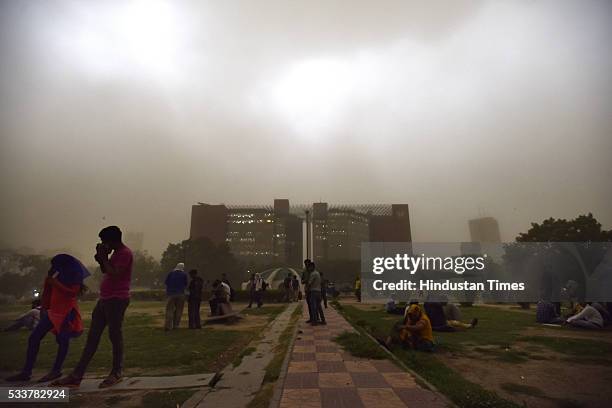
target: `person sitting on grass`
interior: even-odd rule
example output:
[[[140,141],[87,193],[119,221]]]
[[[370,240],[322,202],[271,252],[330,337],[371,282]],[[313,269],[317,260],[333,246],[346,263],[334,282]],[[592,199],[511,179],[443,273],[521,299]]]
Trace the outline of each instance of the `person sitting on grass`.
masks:
[[[564,319],[560,317],[557,313],[555,304],[549,301],[544,300],[540,300],[536,306],[536,322],[543,324],[559,324],[563,323]]]
[[[38,324],[40,320],[41,310],[41,303],[39,299],[32,300],[31,308],[29,311],[23,314],[16,319],[14,321],[11,325],[5,328],[4,331],[14,331],[18,330],[23,327],[24,327],[31,331],[35,329]]]
[[[33,368],[38,354],[41,341],[50,330],[55,335],[58,348],[54,364],[50,372],[38,380],[38,382],[48,382],[61,377],[63,364],[68,352],[70,339],[80,335],[83,331],[83,326],[78,306],[78,296],[86,289],[82,282],[89,274],[86,268],[75,258],[66,254],[60,254],[52,258],[48,275],[45,280],[41,304],[41,316],[40,321],[29,336],[25,366],[19,374],[6,378],[6,381],[29,381],[31,377]]]
[[[420,351],[425,351],[432,352],[434,349],[434,341],[431,323],[429,319],[418,304],[411,304],[406,309],[403,321],[396,323],[392,329],[391,335],[383,343],[388,349],[394,344],[398,344],[405,347]]]
[[[478,318],[473,318],[470,323],[466,323],[462,322],[461,313],[459,309],[456,305],[452,303],[448,303],[448,300],[445,295],[442,302],[440,302],[440,309],[446,321],[446,325],[452,328],[452,331],[471,329],[475,328],[479,322]],[[435,327],[432,317],[427,313],[434,326]]]
[[[389,314],[404,315],[405,311],[405,308],[398,305],[396,303],[394,299],[391,298],[386,302],[385,307],[385,312]]]
[[[222,315],[222,311],[221,304],[227,304],[229,301],[229,295],[226,289],[225,289],[221,280],[218,279],[213,282],[212,287],[212,296],[209,302],[210,307],[211,311],[211,316],[218,316]]]
[[[582,308],[583,309],[576,314],[568,318],[565,323],[571,326],[580,328],[593,329],[602,329],[604,326],[604,322],[602,316],[596,308],[587,303],[581,303]]]

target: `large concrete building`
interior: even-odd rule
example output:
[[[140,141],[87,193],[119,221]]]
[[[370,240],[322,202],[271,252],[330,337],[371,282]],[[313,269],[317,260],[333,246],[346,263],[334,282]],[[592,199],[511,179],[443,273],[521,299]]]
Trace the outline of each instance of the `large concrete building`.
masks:
[[[501,243],[501,238],[499,225],[496,219],[492,217],[483,217],[469,220],[470,238],[472,242],[489,243]]]
[[[200,203],[192,207],[192,213],[190,238],[208,237],[216,243],[227,242],[233,253],[238,257],[244,260],[262,264],[281,263],[298,266],[307,255],[303,250],[305,228],[311,227],[312,253],[308,255],[316,261],[331,260],[359,260],[361,255],[361,243],[370,241],[399,242],[411,242],[409,213],[407,204],[380,205],[330,205],[326,203],[291,206],[288,199],[276,199],[273,206],[260,205],[254,206],[245,206],[213,205]],[[306,212],[311,214],[311,225],[305,226]]]

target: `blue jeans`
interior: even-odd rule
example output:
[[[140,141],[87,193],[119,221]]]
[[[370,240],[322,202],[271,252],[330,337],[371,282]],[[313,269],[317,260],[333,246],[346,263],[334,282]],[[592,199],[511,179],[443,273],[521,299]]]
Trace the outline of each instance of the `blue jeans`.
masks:
[[[325,322],[325,318],[321,304],[322,299],[320,291],[312,290],[310,293],[310,305],[312,316],[312,322]]]
[[[47,333],[52,330],[53,326],[49,319],[46,311],[41,311],[41,318],[39,323],[29,336],[28,343],[28,347],[26,357],[26,362],[22,372],[30,376],[36,360],[39,351],[40,343]],[[63,364],[68,352],[70,336],[68,332],[64,331],[56,335],[56,340],[58,344],[58,350],[52,370],[52,372],[61,372]]]

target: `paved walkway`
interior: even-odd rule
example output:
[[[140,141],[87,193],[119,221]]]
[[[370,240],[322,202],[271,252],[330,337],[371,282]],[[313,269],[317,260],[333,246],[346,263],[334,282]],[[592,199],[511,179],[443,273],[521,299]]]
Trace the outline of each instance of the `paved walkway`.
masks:
[[[205,408],[212,407],[245,407],[251,401],[262,386],[266,368],[274,356],[274,349],[278,345],[280,337],[290,323],[291,316],[298,304],[292,303],[269,325],[264,329],[262,334],[263,338],[255,340],[252,346],[256,348],[253,353],[243,357],[240,364],[235,368],[231,362],[223,371],[221,379],[215,384],[214,388],[205,388],[195,394],[183,404],[183,408],[201,407]]]
[[[280,404],[280,408],[307,408],[348,407],[352,408],[369,407],[389,408],[402,407],[446,407],[445,401],[435,393],[425,389],[416,384],[413,375],[404,371],[389,360],[372,360],[353,357],[331,339],[346,330],[359,335],[335,309],[330,307],[324,310],[327,320],[327,326],[311,326],[302,320],[291,354],[287,374],[284,382]],[[304,316],[308,315],[305,305]]]

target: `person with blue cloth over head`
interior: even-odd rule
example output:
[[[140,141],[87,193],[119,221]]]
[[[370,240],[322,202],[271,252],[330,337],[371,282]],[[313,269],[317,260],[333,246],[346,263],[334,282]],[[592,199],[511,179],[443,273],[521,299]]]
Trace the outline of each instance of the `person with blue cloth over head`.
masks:
[[[33,368],[38,354],[41,341],[50,330],[55,335],[58,349],[55,361],[50,372],[38,380],[38,382],[49,382],[62,376],[61,370],[69,349],[69,342],[72,337],[79,336],[83,331],[83,325],[78,306],[78,296],[86,290],[83,282],[86,277],[90,275],[88,271],[78,259],[66,254],[59,254],[51,259],[51,265],[44,283],[41,304],[41,314],[39,323],[29,335],[25,366],[19,374],[6,378],[7,381],[22,382],[29,381],[31,377]]]
[[[165,330],[170,330],[177,329],[180,323],[183,311],[185,299],[185,291],[188,285],[188,280],[187,275],[184,270],[185,266],[181,261],[167,276],[165,281],[166,289],[166,293],[168,297],[166,308]]]

